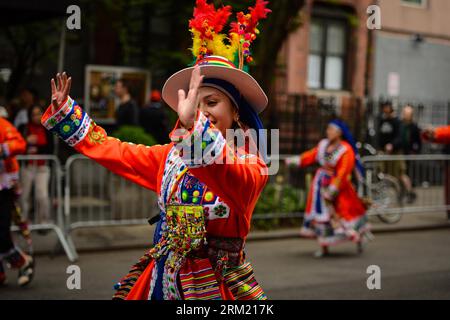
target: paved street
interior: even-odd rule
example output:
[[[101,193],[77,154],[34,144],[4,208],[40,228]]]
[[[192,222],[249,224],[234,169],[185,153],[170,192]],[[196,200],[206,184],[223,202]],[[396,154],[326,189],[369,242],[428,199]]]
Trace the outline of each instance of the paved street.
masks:
[[[312,253],[316,248],[314,240],[291,239],[249,242],[247,246],[247,255],[253,263],[257,277],[270,299],[427,299],[450,298],[450,229],[378,234],[375,239],[361,256],[356,255],[354,246],[346,244],[335,248],[331,257],[319,259],[313,258]],[[6,287],[0,288],[0,299],[109,299],[113,293],[112,286],[128,269],[131,264],[142,254],[142,249],[130,250],[82,253],[78,264],[82,270],[81,290],[67,290],[66,285],[68,260],[62,255],[52,259],[46,255],[37,257],[37,271],[35,280],[28,288],[22,289],[15,286],[16,272],[7,271],[11,283]],[[381,290],[368,290],[366,286],[366,267],[375,264],[381,268]]]

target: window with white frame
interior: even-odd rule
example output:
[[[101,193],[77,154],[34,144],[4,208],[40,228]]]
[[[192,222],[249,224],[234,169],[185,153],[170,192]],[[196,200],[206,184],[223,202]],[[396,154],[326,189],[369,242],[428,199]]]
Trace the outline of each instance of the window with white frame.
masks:
[[[344,90],[346,86],[345,82],[347,43],[347,26],[345,22],[340,20],[335,19],[313,18],[310,27],[310,48],[308,60],[308,87],[312,89],[339,90]]]

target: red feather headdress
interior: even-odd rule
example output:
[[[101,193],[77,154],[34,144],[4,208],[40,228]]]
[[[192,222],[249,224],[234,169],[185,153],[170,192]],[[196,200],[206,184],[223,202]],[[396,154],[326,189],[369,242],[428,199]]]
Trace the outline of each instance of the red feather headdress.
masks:
[[[224,57],[231,61],[242,70],[245,62],[249,63],[253,60],[251,56],[250,47],[251,43],[255,40],[258,33],[257,25],[260,20],[267,17],[267,14],[272,11],[266,8],[268,1],[260,0],[256,0],[255,7],[249,7],[249,13],[237,12],[237,21],[231,23],[229,35],[221,33],[225,26],[232,12],[231,6],[223,6],[216,10],[213,4],[208,4],[206,0],[197,0],[194,10],[193,17],[189,22],[189,26],[193,36],[193,43],[192,52],[197,60],[206,55],[219,55]]]

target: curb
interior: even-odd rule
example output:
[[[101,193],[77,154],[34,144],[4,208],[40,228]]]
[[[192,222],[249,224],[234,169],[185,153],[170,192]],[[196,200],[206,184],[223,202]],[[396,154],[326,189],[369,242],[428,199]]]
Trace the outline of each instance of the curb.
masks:
[[[372,229],[372,233],[377,234],[381,234],[403,232],[426,231],[445,229],[450,229],[450,220],[448,223],[444,223],[423,225],[399,226],[376,227]],[[297,229],[291,229],[284,231],[274,231],[250,233],[247,239],[248,242],[275,240],[294,239],[294,238],[303,239],[299,235],[300,228]],[[132,243],[125,245],[122,244],[118,245],[110,245],[106,247],[82,247],[77,249],[77,253],[92,253],[102,251],[133,250],[131,249],[149,249],[149,243]],[[35,256],[51,255],[55,255],[53,250],[41,250],[43,251],[35,250]],[[58,251],[56,255],[60,255]]]
[[[446,223],[435,224],[425,225],[400,226],[382,227],[378,227],[371,230],[373,234],[393,233],[402,232],[425,231],[433,230],[444,229],[450,228],[450,222]],[[295,238],[300,238],[299,233],[300,228],[296,231],[291,231],[283,233],[277,234],[269,234],[253,235],[249,235],[246,241],[256,241],[273,240]]]

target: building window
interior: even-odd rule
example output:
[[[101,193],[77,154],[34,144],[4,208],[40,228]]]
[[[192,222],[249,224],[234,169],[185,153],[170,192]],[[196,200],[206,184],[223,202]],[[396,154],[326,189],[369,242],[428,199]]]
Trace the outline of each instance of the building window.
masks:
[[[401,0],[401,2],[403,5],[415,7],[422,8],[426,8],[427,4],[427,0]]]
[[[341,90],[345,89],[346,60],[347,48],[347,27],[345,22],[338,20],[329,19],[313,18],[310,27],[310,50],[308,60],[308,87],[312,89]]]

